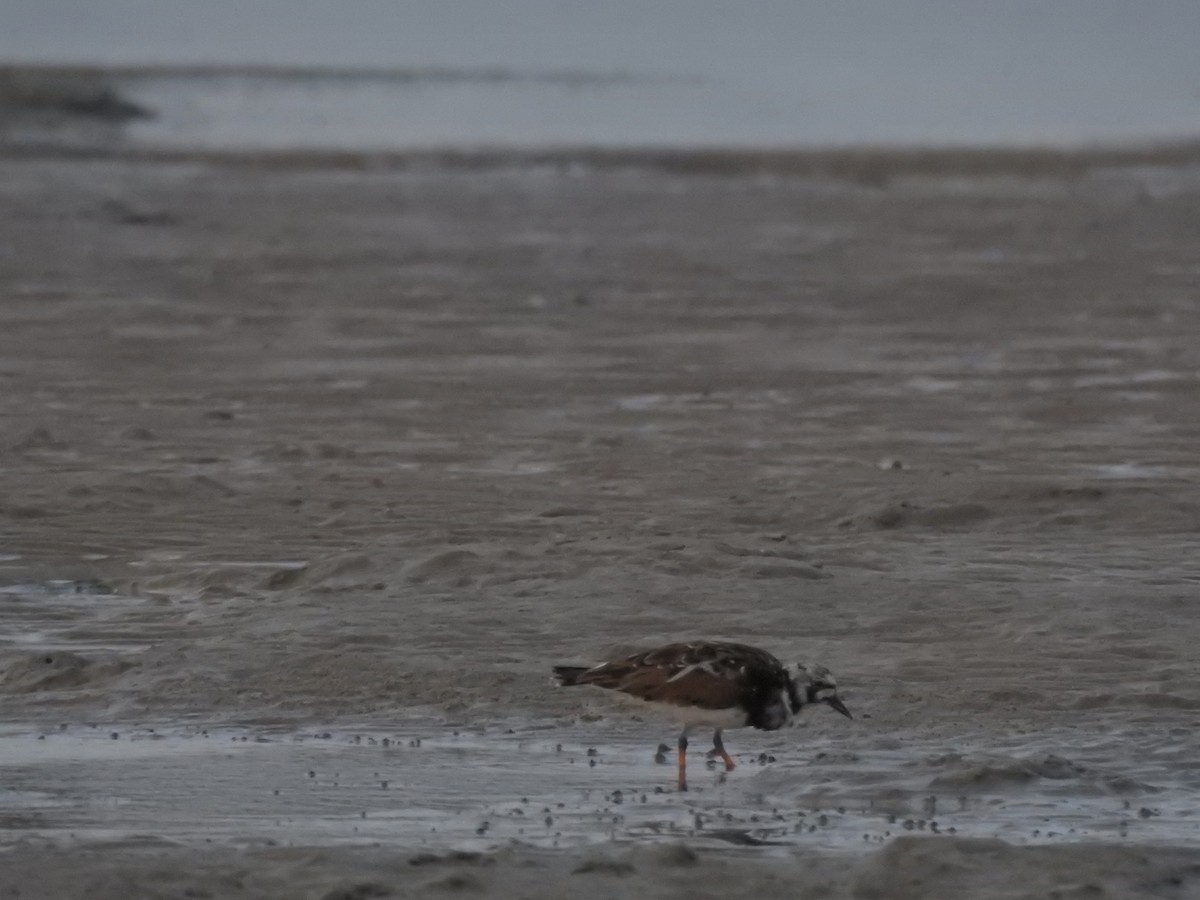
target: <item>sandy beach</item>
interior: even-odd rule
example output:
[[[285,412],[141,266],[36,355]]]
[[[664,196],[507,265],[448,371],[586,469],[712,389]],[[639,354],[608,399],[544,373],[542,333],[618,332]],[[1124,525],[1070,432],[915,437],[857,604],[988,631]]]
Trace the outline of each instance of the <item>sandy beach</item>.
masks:
[[[1080,153],[906,153],[320,156],[151,153],[90,144],[56,152],[8,147],[0,162],[0,886],[19,897],[188,897],[563,896],[961,898],[1189,897],[1200,883],[1196,570],[1200,475],[1200,154],[1184,149]],[[816,710],[794,731],[727,735],[738,769],[723,781],[698,761],[694,792],[678,796],[653,751],[673,728],[594,695],[552,689],[548,666],[696,636],[740,640],[833,669],[855,721]]]

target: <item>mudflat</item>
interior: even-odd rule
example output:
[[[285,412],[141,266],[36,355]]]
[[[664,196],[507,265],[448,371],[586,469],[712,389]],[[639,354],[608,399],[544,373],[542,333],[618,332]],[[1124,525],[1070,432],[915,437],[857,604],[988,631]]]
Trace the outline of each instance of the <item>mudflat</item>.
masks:
[[[0,798],[0,882],[27,897],[228,896],[362,897],[471,891],[518,896],[587,896],[1184,897],[1199,881],[1197,549],[1200,530],[1200,167],[1176,156],[1129,165],[1081,154],[1009,165],[913,166],[911,157],[848,157],[843,169],[729,157],[721,166],[655,157],[457,160],[158,157],[109,153],[0,155]],[[652,758],[673,727],[597,695],[551,688],[548,668],[665,641],[701,637],[741,640],[834,670],[855,722],[816,709],[793,731],[726,735],[739,768],[723,780],[699,763],[690,795],[669,793],[673,773]]]

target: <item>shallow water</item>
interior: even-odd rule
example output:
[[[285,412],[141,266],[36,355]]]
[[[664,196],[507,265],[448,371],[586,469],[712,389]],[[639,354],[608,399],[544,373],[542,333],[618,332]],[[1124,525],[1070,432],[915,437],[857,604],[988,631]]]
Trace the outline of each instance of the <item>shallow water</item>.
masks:
[[[153,629],[142,631],[136,623],[141,609],[151,605],[147,598],[119,595],[100,581],[60,579],[39,583],[0,584],[0,648],[18,649],[32,647],[42,651],[70,650],[83,652],[110,651],[126,654],[146,650],[154,638]]]
[[[12,724],[0,734],[7,811],[0,832],[5,842],[32,835],[107,840],[150,834],[168,841],[302,844],[371,843],[482,849],[513,841],[544,847],[575,847],[602,842],[628,843],[674,837],[721,846],[859,848],[908,831],[1002,838],[1017,844],[1067,840],[1170,842],[1194,840],[1200,832],[1200,770],[1188,763],[1184,746],[1163,744],[1136,771],[1105,769],[1119,755],[1124,735],[1066,745],[1052,735],[969,751],[869,740],[859,749],[845,739],[804,739],[795,732],[737,738],[751,752],[734,753],[740,768],[726,777],[693,750],[690,793],[673,790],[673,765],[655,765],[648,729],[605,725],[454,730],[441,727],[297,733],[174,725],[118,729],[72,725],[43,731]],[[1047,753],[1049,746],[1071,759]]]
[[[1200,24],[1197,4],[1180,0],[1138,6],[1089,0],[1043,4],[931,4],[915,0],[853,4],[752,2],[568,3],[551,0],[390,4],[367,0],[346,3],[269,0],[249,5],[222,0],[200,7],[120,0],[89,4],[85,16],[67,0],[11,0],[0,9],[0,60],[118,65],[309,66],[304,77],[172,76],[138,76],[124,84],[134,98],[160,111],[159,120],[133,129],[138,141],[192,147],[424,147],[432,145],[796,145],[859,143],[1071,143],[1177,137],[1194,133],[1200,114],[1200,74],[1193,46]],[[332,69],[365,68],[376,73],[368,78],[334,77]],[[399,69],[404,77],[378,76]]]

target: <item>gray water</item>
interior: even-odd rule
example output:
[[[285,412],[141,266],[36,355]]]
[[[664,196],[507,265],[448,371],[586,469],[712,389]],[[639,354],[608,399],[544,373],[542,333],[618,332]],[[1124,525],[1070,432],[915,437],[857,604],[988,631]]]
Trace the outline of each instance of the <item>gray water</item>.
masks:
[[[1082,741],[1068,732],[1045,737],[1057,749],[1073,743],[1070,763],[1020,741],[950,753],[993,777],[945,785],[929,776],[948,750],[936,744],[887,750],[868,742],[824,741],[792,732],[743,739],[762,754],[738,753],[739,768],[727,777],[694,753],[689,794],[673,790],[674,766],[653,763],[654,732],[626,728],[598,743],[596,731],[576,728],[423,729],[301,732],[165,726],[131,729],[7,726],[0,733],[6,780],[0,791],[0,839],[85,837],[94,840],[126,840],[142,834],[179,842],[391,843],[482,850],[513,841],[540,847],[574,847],[603,842],[632,843],[682,837],[714,846],[850,849],[877,844],[905,831],[999,838],[1022,844],[1092,841],[1186,842],[1197,832],[1194,780],[1176,781],[1183,752],[1144,761],[1140,771],[1158,782],[1152,786],[1109,771],[1122,735]]]
[[[427,0],[268,0],[191,3],[150,0],[6,0],[0,7],[0,60],[177,65],[347,67],[405,71],[343,78],[174,74],[131,78],[124,88],[161,115],[135,134],[140,140],[177,145],[295,147],[397,147],[484,145],[801,145],[858,143],[981,144],[1134,141],[1195,135],[1200,119],[1200,4],[1193,0],[1069,0],[996,3],[907,0],[831,3],[820,0],[657,0]]]

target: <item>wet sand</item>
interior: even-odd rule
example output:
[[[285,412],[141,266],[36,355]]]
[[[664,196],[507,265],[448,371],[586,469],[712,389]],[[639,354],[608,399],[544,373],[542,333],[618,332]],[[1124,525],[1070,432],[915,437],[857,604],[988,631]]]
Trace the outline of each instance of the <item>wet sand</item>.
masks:
[[[1174,161],[933,175],[897,165],[877,179],[587,159],[451,167],[103,154],[88,157],[0,156],[0,418],[0,762],[5,770],[0,881],[32,896],[206,895],[357,897],[469,890],[551,897],[582,887],[590,894],[914,897],[1185,896],[1198,879],[1196,584],[1200,244],[1195,241],[1200,168]],[[698,636],[745,640],[834,669],[856,721],[814,711],[796,731],[728,735],[739,768],[722,783],[697,760],[692,794],[655,793],[672,779],[652,754],[672,729],[598,697],[550,688],[547,667],[659,641]]]

